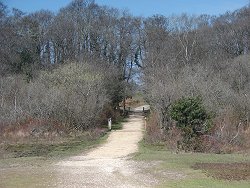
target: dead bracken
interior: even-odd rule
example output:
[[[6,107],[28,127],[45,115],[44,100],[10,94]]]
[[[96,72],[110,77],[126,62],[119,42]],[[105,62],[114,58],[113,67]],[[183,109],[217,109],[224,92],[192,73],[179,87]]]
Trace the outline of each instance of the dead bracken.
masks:
[[[241,162],[243,163],[197,163],[191,167],[195,168],[193,169],[199,169],[207,173],[205,174],[214,178],[226,180],[238,180],[236,181],[243,180],[250,180],[250,163],[245,163]]]

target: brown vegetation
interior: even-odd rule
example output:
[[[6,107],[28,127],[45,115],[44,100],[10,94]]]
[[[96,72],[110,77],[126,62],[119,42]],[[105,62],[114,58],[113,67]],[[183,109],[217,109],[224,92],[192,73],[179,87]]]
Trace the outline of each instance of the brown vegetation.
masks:
[[[97,5],[91,0],[75,0],[56,14],[49,11],[39,11],[29,14],[24,13],[16,8],[11,11],[0,1],[0,41],[1,45],[0,52],[0,125],[1,135],[12,137],[29,137],[31,130],[23,131],[25,126],[18,126],[30,118],[34,120],[26,125],[31,129],[37,129],[41,138],[50,129],[49,135],[56,131],[55,125],[60,125],[60,132],[84,131],[105,125],[110,117],[116,122],[120,120],[120,111],[116,110],[121,100],[132,93],[132,77],[135,73],[134,67],[139,65],[139,53],[141,20],[134,18],[127,13],[110,8]],[[16,127],[11,132],[11,127]]]
[[[230,180],[230,181],[237,180],[237,181],[244,180],[250,180],[250,163],[197,163],[192,167],[195,169],[200,169],[206,173],[207,175],[217,179]]]
[[[196,16],[189,16],[185,14],[167,18],[163,16],[155,16],[145,20],[146,54],[144,61],[143,77],[144,81],[144,92],[146,100],[155,112],[158,120],[157,124],[162,128],[166,130],[166,136],[171,134],[172,129],[176,122],[170,117],[170,110],[175,101],[182,98],[197,97],[202,98],[203,105],[213,118],[213,130],[198,140],[204,147],[202,151],[213,152],[219,153],[236,151],[243,149],[249,148],[249,123],[250,113],[249,97],[250,89],[249,80],[250,76],[249,51],[249,21],[248,23],[250,7],[245,7],[237,11],[216,17],[211,17],[206,15]]]

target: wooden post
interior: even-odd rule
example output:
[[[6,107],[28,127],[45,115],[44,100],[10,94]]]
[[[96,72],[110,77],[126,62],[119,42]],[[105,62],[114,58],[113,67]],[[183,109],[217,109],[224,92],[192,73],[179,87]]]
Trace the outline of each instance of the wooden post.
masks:
[[[112,128],[112,121],[110,117],[108,120],[108,130],[111,130]]]
[[[161,127],[160,131],[162,135],[164,132],[164,127]]]

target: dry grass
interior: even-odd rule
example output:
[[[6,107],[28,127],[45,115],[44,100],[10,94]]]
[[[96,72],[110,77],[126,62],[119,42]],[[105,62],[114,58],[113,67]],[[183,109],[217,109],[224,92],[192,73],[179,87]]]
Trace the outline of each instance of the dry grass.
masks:
[[[0,134],[0,143],[8,144],[21,143],[27,143],[34,142],[38,140],[50,141],[54,141],[63,136],[65,136],[65,134],[68,131],[65,126],[64,126],[57,121],[50,120],[46,119],[36,119],[31,117],[27,117],[20,120],[4,126],[2,126]]]
[[[96,129],[88,131],[71,134],[67,136],[57,136],[50,139],[46,139],[46,137],[26,137],[24,141],[23,137],[19,138],[15,135],[14,140],[9,137],[8,140],[2,140],[2,143],[0,145],[0,159],[6,158],[10,158],[15,157],[13,158],[24,157],[34,157],[38,156],[49,157],[56,157],[67,156],[78,152],[93,146],[98,143],[103,137],[105,139],[104,135],[106,135],[106,129]]]

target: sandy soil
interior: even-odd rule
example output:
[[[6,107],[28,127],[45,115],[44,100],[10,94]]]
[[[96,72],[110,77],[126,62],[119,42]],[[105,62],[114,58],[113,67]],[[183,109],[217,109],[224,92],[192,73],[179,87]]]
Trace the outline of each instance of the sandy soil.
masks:
[[[151,187],[157,184],[157,180],[147,171],[147,168],[152,165],[144,163],[132,161],[129,156],[137,151],[138,147],[138,142],[142,139],[143,133],[144,120],[142,116],[131,116],[128,122],[124,123],[123,130],[117,131],[112,131],[106,143],[84,155],[75,156],[63,161],[58,162],[55,167],[58,179],[55,187],[65,188],[69,187],[72,188],[89,187],[93,188],[102,187],[102,188],[109,187],[125,188],[136,187]]]

